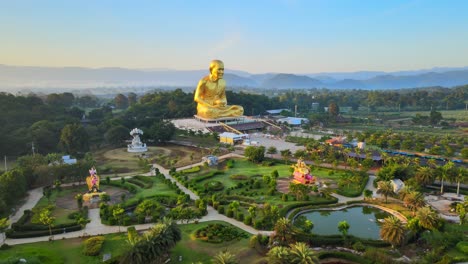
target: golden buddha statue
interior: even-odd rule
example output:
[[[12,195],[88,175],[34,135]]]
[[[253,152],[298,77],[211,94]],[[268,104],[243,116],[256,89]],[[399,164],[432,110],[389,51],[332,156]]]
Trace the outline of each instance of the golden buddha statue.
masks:
[[[244,111],[242,106],[236,105],[227,105],[226,93],[225,92],[226,83],[223,78],[224,70],[224,65],[222,61],[218,60],[213,60],[210,64],[210,75],[206,76],[199,81],[194,97],[194,101],[198,103],[197,108],[197,116],[202,118],[211,119],[216,119],[226,117],[235,117],[242,116]]]

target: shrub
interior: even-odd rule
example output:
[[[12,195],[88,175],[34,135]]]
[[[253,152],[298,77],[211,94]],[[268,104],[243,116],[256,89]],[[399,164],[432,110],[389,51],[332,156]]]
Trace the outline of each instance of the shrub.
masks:
[[[245,233],[246,232],[241,231],[236,228],[229,225],[220,224],[216,223],[217,224],[210,224],[207,226],[202,228],[195,231],[195,237],[203,241],[214,243],[219,243],[236,239],[246,238],[250,236]]]
[[[362,257],[358,255],[355,255],[351,253],[345,252],[331,251],[327,251],[329,252],[321,252],[318,254],[318,258],[320,259],[333,258],[347,260],[351,261],[354,263],[361,263],[365,264],[370,263],[368,264],[373,263],[373,262],[369,261]],[[379,262],[374,262],[376,263],[381,263]]]
[[[363,256],[367,259],[374,261],[373,263],[391,264],[394,263],[393,260],[393,258],[385,253],[385,251],[379,249],[373,248],[368,248],[365,252]]]
[[[228,210],[227,208],[226,216],[232,218],[234,214],[233,210],[229,208]]]
[[[461,241],[456,244],[456,248],[461,252],[465,254],[468,254],[468,241]]]
[[[207,174],[199,176],[191,180],[191,181],[195,183],[200,182],[213,177],[217,175],[220,175],[225,173],[222,171],[214,171],[212,172],[211,172]]]
[[[194,166],[194,167],[186,169],[181,171],[183,173],[192,173],[199,172],[201,170],[200,166]]]
[[[362,243],[363,242],[359,241],[355,243],[354,243],[352,247],[353,247],[353,249],[360,252],[364,252],[366,248],[365,247]]]
[[[223,214],[224,214],[225,210],[224,206],[220,206],[222,205],[218,206],[218,210],[217,208],[218,212],[218,213]]]
[[[230,159],[228,161],[227,159],[226,166],[228,168],[233,168],[234,166],[234,160]]]
[[[236,219],[239,221],[243,221],[244,219],[244,214],[242,212],[238,212],[236,216]]]
[[[84,245],[83,254],[89,256],[95,256],[99,255],[100,252],[105,239],[104,236],[95,236],[97,237],[92,237],[88,239],[84,242]]]

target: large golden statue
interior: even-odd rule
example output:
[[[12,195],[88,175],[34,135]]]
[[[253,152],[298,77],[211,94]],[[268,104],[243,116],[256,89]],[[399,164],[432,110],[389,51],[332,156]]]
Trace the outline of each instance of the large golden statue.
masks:
[[[211,119],[216,119],[226,117],[235,117],[242,116],[244,111],[242,106],[236,105],[227,105],[226,93],[225,92],[226,83],[223,78],[224,70],[224,65],[222,61],[218,60],[213,60],[210,64],[210,75],[206,76],[199,81],[194,97],[194,101],[198,103],[197,108],[197,116],[202,118]]]

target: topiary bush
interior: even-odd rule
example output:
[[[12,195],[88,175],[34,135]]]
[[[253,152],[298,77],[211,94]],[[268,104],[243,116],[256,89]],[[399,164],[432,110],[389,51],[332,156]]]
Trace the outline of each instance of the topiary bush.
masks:
[[[87,256],[95,256],[99,255],[100,252],[105,239],[104,236],[95,236],[97,237],[92,237],[84,241],[84,246],[83,251],[82,253]]]

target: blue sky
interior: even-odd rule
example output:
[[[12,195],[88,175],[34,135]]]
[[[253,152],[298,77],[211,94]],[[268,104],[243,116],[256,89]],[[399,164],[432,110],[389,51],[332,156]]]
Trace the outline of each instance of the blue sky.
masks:
[[[173,1],[112,1],[108,0],[54,1],[0,0],[0,64],[17,65],[145,68],[206,69],[210,60],[216,58],[223,60],[227,68],[248,71],[253,73],[276,72],[305,73],[370,70],[385,71],[407,70],[438,67],[451,67],[468,66],[468,1],[459,0],[445,1],[361,0],[357,1],[345,0],[301,0]]]

